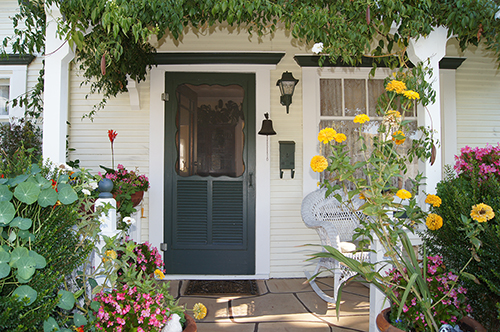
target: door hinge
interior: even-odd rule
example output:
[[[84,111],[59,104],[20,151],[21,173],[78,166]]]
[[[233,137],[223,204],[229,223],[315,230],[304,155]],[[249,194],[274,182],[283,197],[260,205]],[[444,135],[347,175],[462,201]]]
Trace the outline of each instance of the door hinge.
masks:
[[[160,243],[160,250],[163,251],[167,251],[167,243]]]
[[[161,96],[161,100],[163,101],[167,101],[168,103],[169,99],[169,93],[162,93]]]

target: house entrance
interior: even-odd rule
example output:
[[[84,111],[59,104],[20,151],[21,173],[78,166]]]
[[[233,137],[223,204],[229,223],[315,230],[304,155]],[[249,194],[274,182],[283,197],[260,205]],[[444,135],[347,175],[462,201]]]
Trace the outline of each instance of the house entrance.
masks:
[[[218,73],[168,72],[165,76],[165,83],[167,100],[165,110],[165,167],[164,238],[168,248],[165,254],[166,274],[230,274],[255,275],[255,186],[254,182],[255,164],[255,74]]]

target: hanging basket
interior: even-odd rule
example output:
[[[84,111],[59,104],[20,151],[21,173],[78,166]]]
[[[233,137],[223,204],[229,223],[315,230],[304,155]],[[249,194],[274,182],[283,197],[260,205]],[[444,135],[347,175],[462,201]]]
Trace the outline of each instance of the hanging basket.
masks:
[[[142,200],[144,195],[144,191],[138,191],[131,195],[131,200],[133,204],[133,207],[135,207],[139,205]]]

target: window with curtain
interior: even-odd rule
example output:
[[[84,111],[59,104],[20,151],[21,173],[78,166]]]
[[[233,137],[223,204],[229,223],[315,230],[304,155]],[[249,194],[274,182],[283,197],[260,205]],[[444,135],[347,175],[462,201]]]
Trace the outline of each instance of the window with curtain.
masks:
[[[9,111],[7,103],[9,101],[10,89],[10,79],[6,78],[2,78],[4,79],[0,79],[0,116],[7,116],[9,115]]]
[[[320,83],[320,121],[319,130],[330,127],[338,132],[346,135],[347,139],[345,143],[349,152],[352,162],[365,160],[365,152],[369,155],[372,151],[361,152],[361,143],[358,138],[360,128],[359,124],[353,122],[355,115],[366,114],[370,117],[370,121],[364,123],[361,127],[361,135],[365,137],[368,148],[370,142],[377,133],[378,128],[383,118],[377,111],[377,99],[384,91],[384,79],[321,78]],[[416,138],[417,128],[417,120],[416,107],[410,112],[405,112],[404,116],[405,120],[412,120],[410,133],[405,133],[407,139],[400,148],[408,150],[412,144],[412,138]],[[407,166],[408,170],[406,177],[395,181],[394,186],[411,190],[411,182],[406,179],[412,177],[414,178],[418,171],[417,159]],[[320,144],[320,152],[326,157],[330,156],[331,152],[328,145]],[[328,175],[324,172],[320,175],[322,181]],[[359,176],[364,176],[360,171]]]

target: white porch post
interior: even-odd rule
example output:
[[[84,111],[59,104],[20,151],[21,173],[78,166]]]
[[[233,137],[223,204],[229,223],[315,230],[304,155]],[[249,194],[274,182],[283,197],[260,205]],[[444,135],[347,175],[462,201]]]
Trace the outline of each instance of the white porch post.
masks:
[[[439,61],[444,57],[446,48],[447,36],[447,29],[440,27],[437,28],[426,37],[422,37],[417,40],[411,40],[407,51],[410,61],[415,64],[429,60],[433,73],[432,77],[426,77],[426,80],[430,82],[433,89],[437,92],[435,102],[423,108],[420,104],[418,110],[418,118],[419,126],[423,126],[431,128],[435,130],[434,137],[442,141],[440,88]],[[435,163],[431,166],[429,162],[421,163],[421,169],[427,178],[426,185],[423,190],[430,194],[435,192],[437,183],[442,179],[442,165],[441,148],[436,147],[437,153]],[[376,317],[383,309],[389,305],[385,298],[385,295],[372,284],[370,286],[370,309],[369,332],[374,332],[378,331],[376,324]],[[378,241],[374,241],[372,249],[376,251],[371,256],[372,262],[380,261],[383,256],[383,249]],[[420,245],[420,239],[411,237],[411,241],[413,245]]]
[[[62,17],[58,7],[54,5],[46,9],[47,19],[46,40],[44,100],[43,129],[43,155],[44,159],[48,158],[53,162],[58,163],[62,163],[66,161],[66,140],[67,130],[69,86],[69,62],[74,58],[74,53],[66,42],[57,37],[56,33],[57,29],[57,24],[56,19]]]

